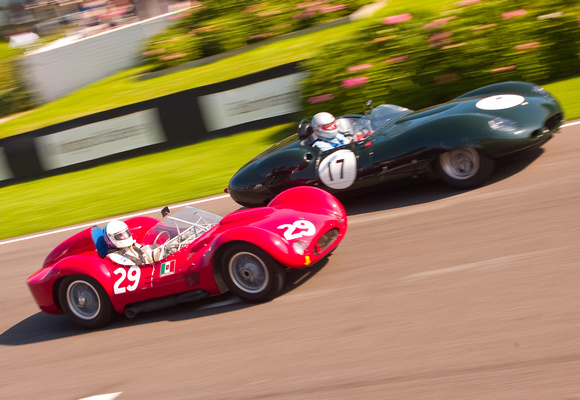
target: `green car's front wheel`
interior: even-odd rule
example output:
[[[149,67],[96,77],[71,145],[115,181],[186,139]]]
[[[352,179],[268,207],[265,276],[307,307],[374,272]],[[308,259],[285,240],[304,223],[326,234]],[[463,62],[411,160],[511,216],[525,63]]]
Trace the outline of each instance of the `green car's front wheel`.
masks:
[[[437,168],[441,179],[451,186],[461,189],[468,189],[476,187],[484,183],[491,175],[494,169],[495,161],[484,153],[472,147],[464,147],[449,151],[439,156],[437,163]]]

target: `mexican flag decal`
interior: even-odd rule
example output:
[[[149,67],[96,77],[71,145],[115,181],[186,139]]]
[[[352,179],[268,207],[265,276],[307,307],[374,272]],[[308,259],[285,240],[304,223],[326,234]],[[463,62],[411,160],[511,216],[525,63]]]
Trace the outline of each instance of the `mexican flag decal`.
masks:
[[[172,261],[165,262],[161,264],[160,269],[160,277],[173,274],[175,273],[175,260],[170,260]]]

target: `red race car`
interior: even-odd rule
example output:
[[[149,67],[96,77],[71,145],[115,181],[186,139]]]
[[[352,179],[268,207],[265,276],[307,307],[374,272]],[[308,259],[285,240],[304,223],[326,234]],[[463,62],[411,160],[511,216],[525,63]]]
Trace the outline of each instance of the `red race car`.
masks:
[[[139,312],[154,310],[230,291],[243,300],[252,301],[267,301],[277,296],[284,286],[284,268],[298,269],[312,266],[333,251],[343,238],[347,228],[347,218],[344,209],[338,200],[324,190],[311,187],[296,187],[282,192],[265,207],[237,211],[223,217],[189,206],[168,215],[161,221],[148,217],[134,217],[125,221],[133,240],[157,255],[149,262],[134,262],[116,252],[107,238],[108,233],[98,226],[79,232],[56,247],[45,260],[42,268],[27,279],[27,283],[40,309],[51,314],[66,313],[71,320],[81,327],[93,329],[105,326],[116,313],[132,318]]]

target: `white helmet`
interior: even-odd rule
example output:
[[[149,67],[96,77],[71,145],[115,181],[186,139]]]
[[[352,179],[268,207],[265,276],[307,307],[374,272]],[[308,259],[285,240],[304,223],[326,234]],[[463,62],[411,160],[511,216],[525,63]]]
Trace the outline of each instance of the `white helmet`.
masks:
[[[135,240],[133,239],[128,227],[124,222],[117,220],[113,220],[106,225],[104,229],[104,234],[105,240],[110,247],[120,248],[119,249],[128,247],[134,244]]]
[[[327,112],[321,112],[314,115],[312,119],[311,124],[314,130],[314,134],[319,137],[325,139],[332,140],[337,134],[339,132],[337,126],[336,121],[333,115]]]

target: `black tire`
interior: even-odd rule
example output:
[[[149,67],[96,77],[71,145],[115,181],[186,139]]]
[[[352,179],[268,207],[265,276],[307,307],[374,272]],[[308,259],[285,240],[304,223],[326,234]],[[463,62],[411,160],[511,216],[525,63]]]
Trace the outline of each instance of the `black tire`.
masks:
[[[284,274],[283,267],[267,253],[261,249],[253,245],[245,243],[238,243],[229,247],[225,252],[222,259],[221,266],[222,277],[231,292],[241,299],[254,302],[271,300],[277,296],[283,288],[284,280]]]
[[[113,315],[113,307],[107,294],[100,284],[93,278],[82,275],[64,277],[58,292],[60,304],[64,312],[74,323],[83,328],[88,329],[94,329],[101,328],[109,323]]]
[[[496,161],[479,150],[471,147],[464,147],[455,149],[440,155],[436,163],[438,172],[441,179],[448,184],[456,188],[463,189],[470,189],[479,186],[489,179],[493,172]]]

